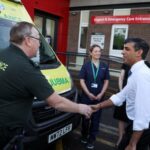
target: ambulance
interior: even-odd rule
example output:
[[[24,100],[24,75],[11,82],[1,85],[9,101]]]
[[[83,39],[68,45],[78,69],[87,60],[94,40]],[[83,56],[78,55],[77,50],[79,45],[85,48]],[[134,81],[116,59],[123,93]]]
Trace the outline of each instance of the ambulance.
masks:
[[[76,114],[68,113],[61,112],[50,107],[46,105],[45,100],[39,100],[35,98],[32,108],[32,114],[29,119],[28,124],[24,131],[23,143],[28,147],[34,147],[31,149],[37,149],[43,145],[48,145],[53,142],[54,142],[73,130],[79,123],[80,119],[80,115]],[[76,89],[73,84],[71,77],[65,66],[61,62],[53,50],[40,32],[41,43],[38,54],[32,60],[40,66],[42,72],[55,91],[62,96],[66,97],[75,102],[77,102],[78,93]],[[22,21],[26,21],[32,23],[33,23],[30,17],[25,8],[21,2],[21,0],[0,0],[0,51],[5,48],[9,46],[9,33],[12,26],[18,22]]]

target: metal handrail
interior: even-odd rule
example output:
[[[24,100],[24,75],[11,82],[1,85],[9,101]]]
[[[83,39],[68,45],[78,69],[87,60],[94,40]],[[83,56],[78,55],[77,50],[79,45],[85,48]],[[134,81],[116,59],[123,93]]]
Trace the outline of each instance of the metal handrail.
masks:
[[[70,57],[74,56],[75,57],[79,57],[77,56],[85,58],[84,59],[84,60],[89,58],[89,54],[85,53],[72,52],[68,51],[66,52],[55,52],[59,55],[63,55],[66,56],[66,66],[68,69],[70,62]],[[110,63],[114,63],[121,64],[123,63],[123,59],[119,57],[115,56],[107,55],[101,55],[101,58],[99,58],[103,61],[105,61],[109,64],[107,65],[110,65]],[[76,65],[78,65],[77,63]]]
[[[71,56],[76,56],[89,57],[89,54],[85,53],[72,52],[68,51],[66,52],[55,52],[60,55]],[[101,58],[104,58],[108,60],[111,60],[122,63],[122,58],[116,56],[110,55],[103,55],[102,53]]]
[[[118,78],[121,70],[121,67],[123,60],[122,58],[113,56],[105,55],[101,55],[101,58],[100,59],[109,65],[109,69],[110,75],[111,76],[109,84],[109,88],[107,92],[107,94],[111,95],[112,93],[116,93],[117,90],[118,92],[118,87],[116,83],[118,82]],[[84,57],[84,59],[90,58],[89,57],[89,55],[84,53],[70,52],[57,52],[58,55],[66,56],[66,66],[69,71],[69,73],[70,71],[73,78],[74,82],[79,89],[80,89],[79,82],[79,81],[78,75],[80,70],[77,66],[78,69],[76,69],[76,64],[78,65],[75,59],[75,57]],[[69,65],[70,65],[70,59],[72,63],[73,60],[73,58],[75,63],[74,66],[75,64],[75,69],[74,69],[71,64],[71,68]]]

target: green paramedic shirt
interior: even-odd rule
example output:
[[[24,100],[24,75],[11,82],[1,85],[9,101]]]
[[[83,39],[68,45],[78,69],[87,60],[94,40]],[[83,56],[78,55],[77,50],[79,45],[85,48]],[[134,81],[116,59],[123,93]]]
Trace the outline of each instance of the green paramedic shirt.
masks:
[[[44,100],[50,96],[54,91],[45,78],[42,74],[39,67],[32,62],[24,53],[24,52],[14,45],[12,43],[8,48],[0,52],[0,126],[9,126],[13,127],[24,126],[27,120],[32,108],[32,104],[34,97],[36,97],[41,100]]]

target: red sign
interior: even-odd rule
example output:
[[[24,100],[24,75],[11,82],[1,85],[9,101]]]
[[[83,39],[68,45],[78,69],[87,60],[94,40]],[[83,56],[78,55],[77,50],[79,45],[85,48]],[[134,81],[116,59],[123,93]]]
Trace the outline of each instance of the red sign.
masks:
[[[92,24],[149,24],[150,22],[150,15],[131,15],[129,16],[92,16],[91,21]]]

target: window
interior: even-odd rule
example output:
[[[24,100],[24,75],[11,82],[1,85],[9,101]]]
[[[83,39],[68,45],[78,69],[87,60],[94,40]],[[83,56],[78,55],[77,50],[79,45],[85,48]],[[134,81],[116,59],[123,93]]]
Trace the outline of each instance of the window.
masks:
[[[123,43],[126,38],[127,38],[128,32],[128,25],[119,24],[115,25],[115,23],[112,27],[111,37],[110,46],[110,55],[120,57],[122,57],[122,54],[121,54],[123,47]],[[129,8],[125,8],[127,9],[114,9],[113,14],[114,16],[118,15],[116,16],[120,15],[118,16],[126,15],[130,15],[131,9]]]
[[[80,22],[79,37],[78,48],[78,52],[86,53],[87,41],[87,36],[89,21],[89,11],[81,11]]]
[[[128,31],[128,25],[113,25],[112,28],[111,40],[110,49],[110,55],[121,57],[122,57],[122,54],[121,53],[123,49],[123,45],[124,41],[127,37]]]
[[[44,37],[40,34],[41,43],[37,54],[36,56],[31,59],[36,63],[45,64],[49,65],[50,64],[59,64],[59,62],[58,62],[56,57],[55,54],[52,49],[47,43],[44,39]],[[16,22],[7,20],[5,19],[0,19],[0,34],[1,32],[0,37],[0,51],[1,51],[5,48],[9,46],[9,42],[10,36],[9,34],[10,30],[15,23],[16,25]]]
[[[10,30],[12,27],[13,26],[17,23],[16,22],[7,20],[5,19],[0,19],[0,51],[4,49],[9,46],[10,42],[9,44],[10,34]]]
[[[117,50],[122,50],[123,49],[123,45],[125,38],[126,33],[126,29],[124,28],[120,28],[122,27],[118,28],[120,27],[114,29],[114,35],[113,40],[114,38],[113,47],[113,51],[114,49]]]
[[[58,17],[45,13],[44,13],[37,11],[35,16],[34,21],[35,25],[36,25],[41,33],[42,33],[49,44],[50,45],[51,45],[54,50],[56,50],[57,44],[57,38],[56,34],[57,36],[58,24]]]
[[[81,27],[81,35],[80,48],[85,49],[86,49],[87,39],[87,27]]]
[[[78,41],[79,39],[78,44],[78,53],[86,53],[87,49],[86,50],[87,46],[87,36],[89,21],[89,11],[81,11],[80,21],[79,36]],[[84,58],[79,56],[77,56],[76,59],[76,64],[78,69],[80,69],[82,65],[84,62]]]
[[[46,34],[45,38],[49,44],[53,47],[54,47],[54,39],[55,33],[54,35],[55,27],[55,21],[50,19],[46,19]]]
[[[34,18],[34,22],[39,31],[42,33],[43,27],[43,18],[39,16],[35,16]]]

